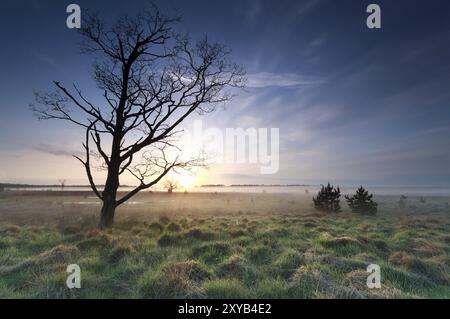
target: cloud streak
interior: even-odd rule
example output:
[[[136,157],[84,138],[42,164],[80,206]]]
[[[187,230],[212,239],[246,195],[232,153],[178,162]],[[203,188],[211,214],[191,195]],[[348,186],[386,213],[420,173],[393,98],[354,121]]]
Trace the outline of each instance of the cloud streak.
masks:
[[[73,155],[81,156],[80,155],[82,154],[80,152],[71,150],[68,150],[51,145],[43,143],[41,143],[33,147],[34,150],[49,154],[56,156],[73,157]]]
[[[247,86],[253,88],[281,87],[290,87],[294,88],[302,86],[313,85],[321,84],[325,82],[323,79],[315,77],[301,75],[293,73],[281,73],[260,72],[247,75]]]

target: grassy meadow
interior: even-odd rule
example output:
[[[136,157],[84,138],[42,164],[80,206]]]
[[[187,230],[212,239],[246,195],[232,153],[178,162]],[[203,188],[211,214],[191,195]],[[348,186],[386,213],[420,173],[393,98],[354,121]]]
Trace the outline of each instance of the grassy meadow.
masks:
[[[96,227],[100,205],[90,192],[7,192],[0,193],[0,298],[450,298],[450,208],[445,197],[407,198],[400,206],[398,196],[378,196],[379,212],[377,216],[361,216],[353,213],[343,204],[343,212],[336,214],[317,213],[312,206],[311,195],[306,194],[236,193],[142,193],[117,210],[115,228],[100,232]],[[81,267],[81,289],[66,288],[66,265],[75,263]],[[367,289],[367,265],[375,263],[381,266],[381,289]]]

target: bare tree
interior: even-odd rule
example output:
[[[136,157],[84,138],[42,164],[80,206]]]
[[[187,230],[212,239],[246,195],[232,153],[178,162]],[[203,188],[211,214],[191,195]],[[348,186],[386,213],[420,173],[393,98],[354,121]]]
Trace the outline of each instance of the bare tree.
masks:
[[[172,193],[175,189],[179,188],[179,183],[173,179],[166,179],[165,183],[164,184],[164,188],[167,189],[168,193]]]
[[[93,76],[104,102],[100,104],[89,99],[74,83],[72,90],[55,80],[55,92],[36,94],[36,105],[31,106],[40,119],[59,119],[69,121],[85,129],[84,140],[85,158],[75,156],[84,166],[91,188],[103,202],[99,228],[110,227],[113,223],[116,208],[139,192],[156,184],[170,171],[177,168],[187,168],[202,164],[201,159],[195,158],[182,160],[179,155],[172,159],[169,155],[175,146],[174,141],[180,130],[176,128],[190,115],[196,112],[200,114],[214,111],[218,105],[230,100],[233,96],[229,88],[242,87],[244,73],[241,67],[227,61],[229,50],[217,43],[211,43],[206,37],[193,43],[189,37],[175,32],[174,27],[180,18],[165,16],[155,6],[135,17],[122,17],[112,25],[107,25],[98,16],[84,14],[81,31],[84,41],[81,46],[84,53],[93,54],[99,56],[94,66]],[[117,197],[120,178],[125,173],[136,178],[139,184],[132,190],[121,197]],[[97,188],[92,174],[95,162],[108,171],[103,192]]]
[[[62,191],[64,189],[66,181],[66,179],[59,179],[58,181],[60,185]]]

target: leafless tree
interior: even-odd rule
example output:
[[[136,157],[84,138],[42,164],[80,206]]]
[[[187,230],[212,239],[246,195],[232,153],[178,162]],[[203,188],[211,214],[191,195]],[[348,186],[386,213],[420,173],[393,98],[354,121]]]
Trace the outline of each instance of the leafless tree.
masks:
[[[66,179],[59,179],[58,181],[60,185],[62,191],[64,189],[66,181]]]
[[[164,184],[164,188],[167,189],[168,193],[172,193],[173,191],[179,187],[179,183],[173,179],[166,179],[166,180]]]
[[[100,229],[113,225],[115,209],[139,192],[156,184],[170,171],[177,168],[182,169],[203,164],[200,158],[182,159],[178,156],[171,158],[170,154],[174,147],[180,124],[193,113],[201,114],[214,111],[218,105],[230,100],[233,96],[231,88],[242,87],[244,73],[241,67],[228,61],[229,50],[217,43],[212,43],[205,37],[197,42],[175,31],[179,18],[163,15],[155,5],[135,18],[124,16],[109,26],[96,15],[85,14],[80,31],[83,38],[82,52],[97,55],[93,75],[104,103],[93,102],[74,83],[73,88],[68,88],[55,80],[55,92],[36,93],[36,104],[31,107],[40,119],[62,119],[73,123],[85,129],[83,146],[85,150],[84,158],[75,156],[84,166],[90,186],[103,203],[99,225]],[[132,190],[119,198],[118,190],[121,175],[125,173],[135,177],[139,184]],[[103,192],[97,188],[92,172],[95,167],[94,162],[108,171]]]

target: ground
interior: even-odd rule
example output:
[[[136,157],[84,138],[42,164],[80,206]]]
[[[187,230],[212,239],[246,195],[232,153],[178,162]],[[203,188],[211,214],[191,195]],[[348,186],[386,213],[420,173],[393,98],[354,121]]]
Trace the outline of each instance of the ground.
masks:
[[[0,298],[450,298],[450,210],[445,197],[408,198],[400,204],[397,196],[378,196],[379,212],[378,216],[362,216],[351,213],[345,205],[342,214],[327,214],[316,212],[312,206],[311,196],[307,194],[274,194],[263,192],[256,194],[228,193],[142,193],[118,210],[115,227],[101,232],[96,227],[100,205],[89,192],[4,192],[0,193]],[[66,288],[66,269],[68,264],[78,264],[81,269],[81,289]],[[381,267],[381,289],[368,289],[366,283],[368,265],[374,263]]]

